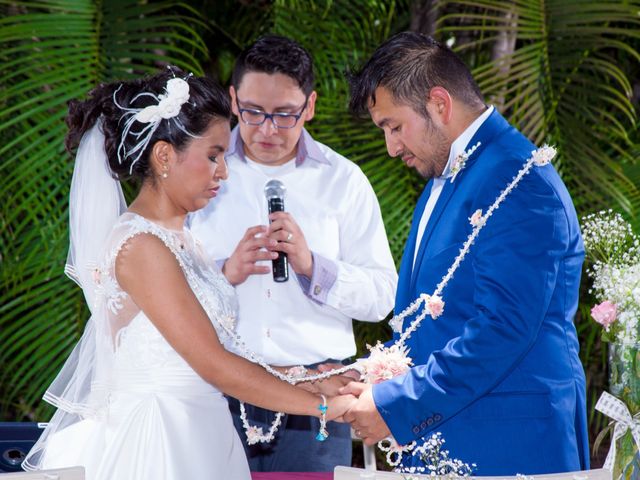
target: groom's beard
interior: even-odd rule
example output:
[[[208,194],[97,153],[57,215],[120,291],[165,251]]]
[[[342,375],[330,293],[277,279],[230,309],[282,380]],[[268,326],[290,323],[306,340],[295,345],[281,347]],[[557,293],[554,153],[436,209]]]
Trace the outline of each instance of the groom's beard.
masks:
[[[415,157],[413,168],[424,178],[428,180],[432,178],[441,176],[448,161],[452,142],[447,137],[442,131],[434,126],[430,120],[427,121],[427,131],[424,136],[423,147],[418,155],[408,150],[403,151]]]

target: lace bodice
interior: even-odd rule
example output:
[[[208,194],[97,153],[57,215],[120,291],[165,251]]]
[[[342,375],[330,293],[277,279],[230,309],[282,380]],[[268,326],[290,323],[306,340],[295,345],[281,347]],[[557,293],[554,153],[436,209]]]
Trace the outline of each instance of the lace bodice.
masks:
[[[171,346],[152,322],[119,285],[115,275],[116,260],[126,262],[126,256],[118,257],[133,237],[143,234],[156,236],[175,256],[193,292],[207,314],[223,343],[230,344],[237,307],[235,292],[212,260],[208,259],[189,231],[168,230],[133,213],[126,213],[118,218],[106,241],[99,265],[77,264],[86,267],[79,271],[85,296],[91,300],[91,314],[82,337],[44,398],[58,408],[43,434],[29,454],[26,464],[29,469],[58,468],[71,465],[84,465],[88,478],[99,479],[203,479],[210,478],[211,472],[224,471],[228,478],[249,478],[249,471],[223,393],[202,378]],[[194,461],[184,462],[193,452],[193,444],[202,446]],[[183,324],[190,318],[175,319]]]
[[[209,317],[222,343],[229,343],[229,333],[233,331],[238,307],[234,289],[227,281],[213,260],[207,258],[202,248],[187,229],[180,231],[166,229],[136,214],[127,212],[120,218],[107,242],[106,253],[101,264],[93,267],[92,277],[95,285],[93,304],[93,310],[103,312],[107,322],[106,331],[110,332],[111,348],[115,356],[115,367],[120,366],[139,369],[162,367],[172,363],[180,364],[184,362],[166,341],[152,323],[118,284],[115,275],[115,262],[119,253],[129,240],[139,234],[150,234],[159,238],[176,257],[191,288]]]

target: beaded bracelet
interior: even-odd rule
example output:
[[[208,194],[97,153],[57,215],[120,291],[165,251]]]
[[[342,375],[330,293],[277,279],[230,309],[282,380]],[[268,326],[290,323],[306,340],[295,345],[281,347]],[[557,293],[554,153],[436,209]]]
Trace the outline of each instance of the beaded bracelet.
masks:
[[[327,402],[325,395],[320,394],[323,404],[318,405],[318,409],[321,413],[320,420],[320,428],[318,433],[315,438],[319,441],[323,442],[328,438],[329,434],[326,428],[326,413],[328,409]]]

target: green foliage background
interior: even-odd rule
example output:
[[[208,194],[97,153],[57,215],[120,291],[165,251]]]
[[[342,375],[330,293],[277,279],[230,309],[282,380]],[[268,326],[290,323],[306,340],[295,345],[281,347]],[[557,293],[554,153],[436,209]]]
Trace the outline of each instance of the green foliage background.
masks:
[[[370,121],[353,119],[347,112],[348,90],[344,72],[358,65],[387,37],[414,24],[419,9],[430,11],[436,37],[451,44],[470,65],[486,97],[533,141],[557,145],[559,152],[556,165],[571,192],[580,214],[611,206],[640,227],[640,183],[638,119],[640,0],[609,0],[435,1],[415,0],[278,0],[268,1],[204,0],[196,2],[119,0],[108,1],[70,0],[0,1],[0,303],[0,420],[43,420],[50,413],[41,396],[81,333],[88,314],[80,290],[62,274],[67,244],[67,196],[73,165],[63,148],[66,101],[84,96],[96,83],[141,75],[171,63],[196,74],[208,73],[226,84],[238,51],[263,33],[272,32],[290,36],[304,45],[314,57],[319,97],[315,120],[308,126],[315,137],[360,164],[378,194],[392,250],[399,262],[415,201],[425,183],[410,170],[387,156],[383,137]],[[582,302],[577,319],[591,402],[606,386],[606,363],[598,332],[590,320],[588,285],[584,281]],[[390,336],[385,324],[357,326],[359,346]],[[495,47],[502,42],[511,45],[506,54],[496,54]],[[590,422],[595,433],[603,419],[594,415]]]

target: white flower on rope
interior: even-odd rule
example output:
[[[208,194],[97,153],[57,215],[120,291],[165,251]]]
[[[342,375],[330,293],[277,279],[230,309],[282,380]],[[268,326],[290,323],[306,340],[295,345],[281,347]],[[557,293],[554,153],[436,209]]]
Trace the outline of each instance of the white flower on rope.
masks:
[[[260,437],[264,436],[262,427],[252,426],[250,426],[246,431],[248,445],[253,445],[259,442]]]
[[[549,164],[555,156],[557,152],[555,148],[546,144],[534,151],[532,151],[532,160],[536,166],[543,166]]]
[[[482,211],[481,209],[477,209],[472,215],[469,219],[471,226],[476,227],[477,227],[481,224],[482,220]]]

